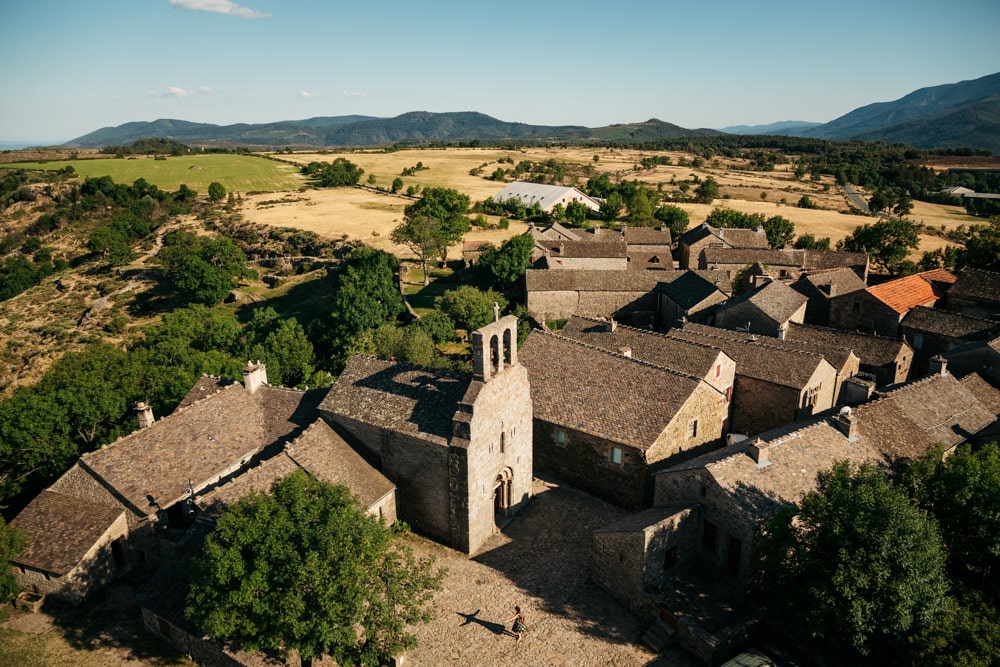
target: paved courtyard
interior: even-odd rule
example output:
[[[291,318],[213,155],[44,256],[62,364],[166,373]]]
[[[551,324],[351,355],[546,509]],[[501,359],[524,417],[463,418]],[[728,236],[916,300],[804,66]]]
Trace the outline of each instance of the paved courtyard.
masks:
[[[473,558],[435,544],[420,540],[415,549],[418,554],[434,554],[449,573],[435,599],[437,619],[417,629],[420,646],[406,656],[406,666],[419,667],[442,665],[494,666],[498,665],[579,667],[603,665],[626,666],[647,665],[689,667],[693,663],[676,650],[657,656],[640,641],[652,619],[637,618],[587,579],[592,530],[625,516],[627,512],[579,491],[547,481],[535,480],[535,496],[524,511]],[[528,631],[520,643],[504,632],[503,622],[514,614],[514,605],[520,605],[527,616]]]

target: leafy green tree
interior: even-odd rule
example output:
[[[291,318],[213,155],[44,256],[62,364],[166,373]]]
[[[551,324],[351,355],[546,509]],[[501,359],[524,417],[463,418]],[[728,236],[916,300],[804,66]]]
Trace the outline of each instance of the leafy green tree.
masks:
[[[238,286],[240,279],[254,277],[255,273],[247,267],[245,255],[233,241],[227,238],[202,238],[186,232],[173,232],[164,238],[164,247],[160,252],[164,273],[171,282],[189,301],[211,305],[219,302],[233,289]]]
[[[262,357],[267,365],[268,375],[272,377],[271,365],[274,364],[278,370],[277,384],[289,387],[304,385],[310,378],[315,370],[316,361],[313,346],[307,337],[303,328],[294,317],[281,322],[275,330],[268,335],[264,341],[263,347],[266,352]],[[257,354],[250,357],[257,358]]]
[[[964,249],[959,250],[957,265],[961,268],[974,268],[992,271],[1000,272],[1000,216],[991,217],[987,225],[972,225]]]
[[[526,270],[531,263],[531,257],[534,247],[534,240],[529,232],[510,238],[498,249],[491,245],[487,246],[481,254],[478,265],[489,273],[496,282],[504,286],[514,285],[517,281],[524,277]]]
[[[797,203],[798,208],[811,209],[816,209],[820,207],[807,195],[802,195],[802,196]]]
[[[817,489],[804,495],[797,514],[792,510],[783,511],[771,521],[758,543],[762,574],[759,579],[772,612],[787,620],[788,628],[801,639],[842,662],[867,656],[876,661],[903,662],[921,648],[928,634],[951,604],[945,572],[945,553],[935,523],[910,502],[903,490],[894,487],[885,475],[866,463],[854,472],[848,462],[839,462],[829,471],[818,474]]]
[[[27,543],[23,533],[9,526],[1,515],[0,517],[0,603],[5,603],[12,598],[18,590],[14,577],[10,561],[26,547]]]
[[[101,255],[104,259],[114,266],[123,266],[129,263],[135,257],[127,238],[111,226],[102,226],[93,231],[88,238],[88,250]]]
[[[678,206],[668,204],[658,207],[654,213],[654,218],[667,225],[671,232],[671,236],[674,241],[678,238],[686,231],[690,221],[688,212]]]
[[[393,542],[390,530],[362,509],[346,487],[329,485],[300,471],[274,483],[269,494],[251,493],[223,513],[206,541],[203,554],[194,561],[185,614],[210,637],[234,640],[247,650],[273,650],[285,655],[294,650],[306,661],[328,654],[340,665],[380,665],[417,643],[408,626],[432,619],[430,601],[443,576],[430,559],[417,560],[407,545]]]
[[[225,198],[226,194],[225,188],[221,183],[213,181],[209,185],[207,190],[209,199],[212,202],[218,202]]]
[[[800,235],[794,242],[794,248],[799,249],[831,250],[831,239],[827,237],[817,239],[812,233]]]
[[[695,197],[697,201],[704,203],[710,203],[720,195],[720,190],[717,182],[709,175],[695,190]]]
[[[455,289],[446,291],[443,295],[437,298],[437,307],[452,318],[458,327],[470,331],[476,330],[494,320],[494,303],[498,303],[502,312],[508,304],[506,298],[501,294],[492,290],[484,292],[470,285],[463,285]]]
[[[452,319],[447,315],[441,311],[435,309],[416,320],[411,326],[417,328],[424,330],[432,339],[436,343],[452,341],[455,339],[455,325]]]
[[[768,240],[769,246],[777,249],[782,248],[790,244],[795,237],[794,224],[789,220],[781,216],[776,215],[766,219],[762,225]]]
[[[302,168],[303,173],[314,176],[318,185],[325,187],[343,187],[357,185],[364,172],[362,168],[343,157],[338,157],[331,163],[324,165],[317,163],[312,163]]]
[[[651,193],[646,187],[638,187],[628,200],[627,205],[629,217],[629,224],[638,226],[648,226],[653,224],[656,193]]]
[[[459,242],[471,226],[466,214],[470,205],[470,197],[450,188],[429,187],[425,189],[421,199],[403,209],[407,219],[414,219],[418,217],[426,217],[433,221],[436,231],[434,235],[438,242],[437,251],[443,263],[447,261],[447,253],[449,246]]]
[[[588,218],[590,214],[590,209],[580,201],[574,200],[567,204],[565,212],[565,216],[568,221],[577,225],[582,225]]]
[[[613,191],[604,200],[600,206],[600,215],[603,220],[608,223],[613,223],[620,216],[624,206],[624,201],[622,197],[617,191]]]
[[[848,237],[837,243],[837,249],[855,252],[867,252],[874,263],[890,274],[895,275],[899,272],[900,266],[910,252],[918,247],[918,225],[907,220],[893,219],[881,219],[874,223],[858,226]]]
[[[428,262],[443,244],[442,237],[444,233],[437,221],[426,215],[406,216],[403,222],[392,230],[390,238],[393,242],[409,248],[418,258],[421,264],[424,286],[429,285],[429,277]]]
[[[20,387],[7,399],[0,403],[0,500],[7,499],[27,490],[39,489],[68,468],[79,453],[65,409],[54,396],[33,387]]]
[[[391,186],[391,192],[396,193],[402,189],[404,185],[404,181],[399,176],[393,179]]]

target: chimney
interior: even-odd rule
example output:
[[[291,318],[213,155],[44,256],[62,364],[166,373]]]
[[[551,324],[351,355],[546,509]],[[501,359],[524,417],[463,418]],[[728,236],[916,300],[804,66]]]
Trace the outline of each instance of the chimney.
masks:
[[[623,356],[627,358],[632,358],[632,348],[628,346],[619,348],[619,353]]]
[[[854,415],[851,408],[844,406],[833,419],[833,426],[848,438],[848,442],[856,442],[859,438],[857,419]]]
[[[842,384],[840,401],[849,405],[854,405],[866,402],[871,398],[875,390],[875,384],[874,377],[868,376],[863,377],[859,374],[845,379]]]
[[[141,401],[136,404],[135,409],[137,416],[139,429],[149,428],[155,421],[152,407]]]
[[[617,328],[617,323],[612,316],[609,320],[608,325],[608,333],[615,333],[615,332]]]
[[[260,386],[267,384],[266,366],[258,361],[254,363],[248,360],[247,366],[243,369],[244,383],[244,388],[252,394],[254,394]]]
[[[942,355],[936,355],[930,359],[928,363],[928,375],[932,376],[937,375],[942,375],[940,376],[948,375],[947,368],[947,361]]]
[[[771,448],[771,444],[762,440],[758,437],[752,440],[748,446],[748,452],[753,459],[757,464],[759,468],[768,467],[771,463],[768,458],[768,453]]]

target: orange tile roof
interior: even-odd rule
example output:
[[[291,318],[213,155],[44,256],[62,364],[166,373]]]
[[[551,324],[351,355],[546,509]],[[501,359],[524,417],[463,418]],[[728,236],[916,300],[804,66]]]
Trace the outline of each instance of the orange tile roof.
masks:
[[[942,268],[929,271],[890,281],[867,289],[870,294],[887,305],[898,313],[905,313],[917,305],[931,305],[935,301],[943,296],[943,292],[934,289],[933,283],[953,283],[957,278]]]

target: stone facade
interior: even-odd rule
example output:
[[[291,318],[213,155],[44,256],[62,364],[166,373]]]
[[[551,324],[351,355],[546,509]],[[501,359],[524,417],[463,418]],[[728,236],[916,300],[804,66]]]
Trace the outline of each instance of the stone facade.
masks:
[[[657,298],[654,292],[660,272],[620,271],[556,271],[529,269],[526,273],[527,306],[535,318],[541,321],[564,319],[576,314],[588,317],[610,317],[639,326],[646,326],[655,321],[657,309]]]

